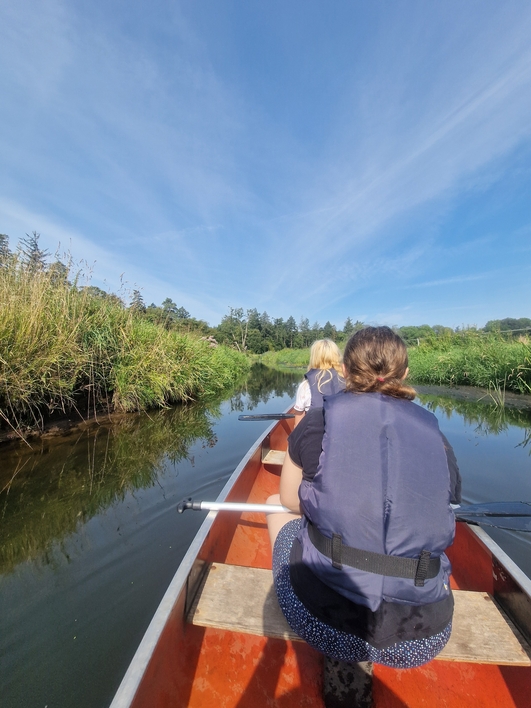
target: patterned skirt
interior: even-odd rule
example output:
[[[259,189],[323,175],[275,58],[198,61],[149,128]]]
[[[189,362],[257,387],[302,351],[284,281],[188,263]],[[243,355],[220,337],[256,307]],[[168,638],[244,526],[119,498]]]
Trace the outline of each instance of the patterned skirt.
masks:
[[[356,635],[340,631],[326,624],[311,614],[295,593],[291,585],[289,565],[291,548],[300,528],[300,519],[295,519],[283,526],[276,540],[273,552],[273,571],[275,588],[279,604],[292,630],[314,648],[326,655],[339,660],[354,663],[368,661],[396,668],[411,668],[420,666],[432,660],[444,647],[448,641],[451,631],[451,623],[441,632],[431,637],[414,640],[402,641],[383,649],[377,649]]]

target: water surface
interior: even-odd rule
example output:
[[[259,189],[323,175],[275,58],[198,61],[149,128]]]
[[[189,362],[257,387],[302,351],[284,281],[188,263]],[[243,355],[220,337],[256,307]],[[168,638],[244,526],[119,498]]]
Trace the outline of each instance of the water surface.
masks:
[[[0,526],[2,542],[0,557],[0,693],[2,705],[11,708],[96,708],[108,706],[163,594],[205,515],[201,513],[176,514],[176,504],[185,497],[214,499],[236,466],[268,423],[239,423],[236,416],[243,412],[280,412],[292,402],[300,376],[256,367],[245,385],[225,400],[205,406],[179,407],[146,415],[129,415],[114,423],[103,423],[84,431],[32,443],[33,451],[21,444],[3,447],[0,477]],[[494,406],[453,400],[446,395],[422,396],[421,402],[437,414],[442,429],[454,446],[463,476],[463,494],[465,501],[531,500],[530,411],[498,409]],[[523,534],[496,531],[493,535],[530,576],[531,568],[529,539]]]

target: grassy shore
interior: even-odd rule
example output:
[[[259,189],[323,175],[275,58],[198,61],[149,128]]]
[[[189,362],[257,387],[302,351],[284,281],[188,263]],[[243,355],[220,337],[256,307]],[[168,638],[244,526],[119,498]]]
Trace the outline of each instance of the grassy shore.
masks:
[[[419,384],[456,386],[466,385],[513,391],[520,393],[531,393],[531,343],[525,338],[519,340],[496,333],[487,334],[472,330],[467,332],[453,333],[421,341],[420,346],[410,346],[408,350],[411,382]],[[260,361],[268,366],[279,368],[307,367],[309,359],[309,349],[299,350],[287,349],[275,352],[269,352],[260,356]]]
[[[265,365],[274,368],[302,368],[306,369],[308,365],[310,354],[310,347],[303,349],[285,349],[278,351],[270,351],[258,356],[258,360]]]
[[[412,347],[408,349],[411,379],[415,383],[455,386],[460,385],[467,385],[526,393],[531,393],[531,343],[526,339],[507,338],[498,333],[487,334],[471,331],[425,340],[417,347]]]
[[[0,268],[0,415],[2,426],[20,430],[26,427],[39,427],[51,415],[68,414],[78,409],[90,413],[98,409],[133,411],[159,407],[176,402],[213,395],[232,384],[249,369],[249,362],[244,355],[225,347],[213,348],[200,338],[172,331],[141,318],[131,309],[126,309],[117,297],[94,294],[89,288],[80,288],[52,270],[30,271],[15,259]]]

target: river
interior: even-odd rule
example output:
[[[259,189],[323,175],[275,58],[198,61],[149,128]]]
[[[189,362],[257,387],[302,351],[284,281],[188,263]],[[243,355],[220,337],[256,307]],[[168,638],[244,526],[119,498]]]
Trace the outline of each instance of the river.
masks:
[[[245,384],[225,400],[179,407],[155,413],[125,416],[56,437],[44,438],[30,448],[23,444],[11,444],[1,449],[0,496],[0,526],[2,542],[0,557],[0,701],[5,708],[101,708],[107,707],[157,606],[205,514],[199,513],[176,514],[176,504],[185,497],[214,499],[242,457],[268,423],[237,422],[240,412],[280,412],[292,402],[301,374],[285,374],[257,366]],[[468,502],[531,500],[531,411],[452,399],[450,390],[421,395],[421,403],[435,412],[456,453],[463,477],[463,498]],[[531,575],[530,539],[523,534],[492,530],[492,534],[527,574]]]

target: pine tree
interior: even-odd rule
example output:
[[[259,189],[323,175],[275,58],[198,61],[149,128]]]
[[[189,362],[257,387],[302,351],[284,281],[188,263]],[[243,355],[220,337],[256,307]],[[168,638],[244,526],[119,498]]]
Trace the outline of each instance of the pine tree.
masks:
[[[46,265],[46,258],[51,254],[46,250],[42,250],[39,246],[39,241],[40,235],[34,230],[31,235],[26,233],[26,237],[20,240],[18,248],[21,255],[22,261],[26,268],[33,272],[44,269]]]
[[[130,309],[137,311],[135,312],[140,312],[144,313],[146,311],[146,307],[142,296],[139,290],[134,290],[130,306]]]
[[[344,335],[346,339],[348,339],[354,331],[354,325],[350,317],[347,317],[347,318],[344,325],[343,332]]]

